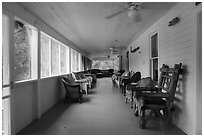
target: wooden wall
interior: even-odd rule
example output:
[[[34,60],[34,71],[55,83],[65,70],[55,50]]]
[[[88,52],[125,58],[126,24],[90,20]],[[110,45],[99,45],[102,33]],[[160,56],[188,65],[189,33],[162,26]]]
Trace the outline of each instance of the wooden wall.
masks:
[[[202,58],[200,54],[198,58],[197,52],[200,50],[197,50],[197,21],[196,23],[197,18],[198,8],[201,9],[201,6],[195,6],[195,3],[185,3],[183,2],[178,4],[168,11],[169,12],[165,15],[149,28],[137,39],[126,49],[129,50],[129,47],[135,48],[140,46],[140,49],[134,53],[130,53],[129,66],[129,70],[140,71],[142,75],[142,77],[146,77],[150,76],[150,36],[157,31],[158,35],[158,46],[159,68],[164,64],[168,64],[171,68],[176,63],[182,63],[184,72],[180,78],[179,84],[177,90],[176,98],[175,102],[176,106],[176,111],[173,119],[175,124],[187,133],[190,134],[197,134],[201,133],[202,125],[201,127],[201,122],[199,122],[198,114],[201,113],[201,105],[196,101],[198,96],[203,92],[197,87],[197,82],[201,84],[197,78],[196,74],[201,71],[198,64],[202,63],[197,59]],[[168,26],[168,22],[176,17],[179,17],[180,21],[178,24],[172,26]],[[126,56],[125,51],[123,54],[124,58]],[[124,61],[123,64],[127,64]]]

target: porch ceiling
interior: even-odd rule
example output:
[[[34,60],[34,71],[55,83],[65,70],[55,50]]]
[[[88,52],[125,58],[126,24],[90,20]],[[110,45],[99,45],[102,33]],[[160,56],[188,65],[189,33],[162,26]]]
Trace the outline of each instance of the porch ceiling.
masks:
[[[86,52],[90,55],[107,51],[109,48],[114,47],[124,48],[128,46],[128,44],[132,42],[132,40],[145,31],[145,29],[156,21],[170,9],[175,3],[159,2],[143,2],[144,7],[140,10],[142,21],[138,22],[131,20],[128,16],[126,11],[110,19],[104,18],[124,8],[126,3],[122,2],[65,2],[67,3],[61,2],[21,2],[20,4],[30,11],[36,15],[47,24],[62,35],[76,46]]]

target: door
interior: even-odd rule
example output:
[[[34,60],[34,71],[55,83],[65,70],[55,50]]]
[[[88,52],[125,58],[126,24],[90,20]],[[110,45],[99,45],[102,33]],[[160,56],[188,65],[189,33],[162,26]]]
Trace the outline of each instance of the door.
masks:
[[[11,72],[12,68],[10,64],[12,64],[11,61],[11,56],[13,51],[12,49],[12,45],[9,44],[11,43],[10,40],[12,39],[11,32],[10,34],[12,24],[9,15],[3,13],[2,16],[2,133],[3,135],[7,135],[12,134],[12,129],[13,125],[11,121],[12,121],[12,117],[11,113],[12,109],[12,96],[11,94],[14,86],[12,81]]]

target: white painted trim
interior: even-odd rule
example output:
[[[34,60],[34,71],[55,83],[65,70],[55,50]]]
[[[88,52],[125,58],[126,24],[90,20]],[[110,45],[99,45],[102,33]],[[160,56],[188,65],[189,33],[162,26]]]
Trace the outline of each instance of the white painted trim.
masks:
[[[9,46],[10,44],[9,49],[9,59],[10,81],[11,82],[13,83],[13,88],[14,89],[10,88],[10,110],[11,116],[10,123],[11,121],[10,126],[11,124],[10,134],[15,134],[15,98],[14,94],[15,89],[14,74],[15,76],[14,63],[14,15],[6,10],[7,9],[3,9],[2,12],[9,17]],[[11,88],[11,85],[10,86]]]
[[[58,74],[62,74],[61,71],[61,55],[60,57],[61,53],[61,43],[58,43],[58,49],[59,55],[58,56],[59,60],[58,67]]]
[[[9,68],[9,80],[8,84],[4,84],[3,86],[3,79],[2,80],[1,85],[1,90],[3,91],[4,88],[9,88],[10,90],[10,94],[5,96],[2,95],[2,103],[3,105],[3,100],[9,98],[10,100],[9,109],[8,107],[9,111],[9,115],[8,119],[9,117],[8,129],[8,133],[10,136],[11,132],[12,123],[11,120],[12,119],[11,112],[11,95],[13,92],[11,93],[12,88],[11,90],[10,86],[11,88],[11,77],[10,79],[11,72],[10,67],[11,69],[10,64],[10,54],[11,50],[9,45],[8,50],[8,54],[9,60],[8,58]],[[8,13],[3,10],[2,13],[2,17],[4,13],[4,15],[8,18],[8,22],[10,25],[10,17],[11,17],[9,13]],[[8,24],[8,46],[10,43],[10,36],[11,30],[10,32],[10,27]],[[4,51],[3,50],[3,46],[1,46],[1,53],[0,53],[2,57]],[[1,70],[3,70],[3,65],[1,65]],[[1,73],[1,75],[2,77],[3,78],[3,73]],[[3,58],[1,58],[2,63],[3,62]],[[4,27],[3,25],[2,23],[2,27]],[[2,134],[3,136],[3,132],[2,130]],[[3,106],[2,109],[3,111]],[[3,118],[3,115],[2,116]]]
[[[194,30],[193,28],[194,37],[193,44],[197,45],[195,46],[195,52],[195,68],[196,74],[195,78],[196,82],[196,90],[195,88],[196,94],[196,117],[195,130],[195,134],[197,135],[201,135],[202,133],[202,113],[203,115],[202,108],[202,74],[202,37],[201,35],[201,39],[199,39],[200,33],[199,35],[199,31],[202,35],[202,30],[199,27],[199,13],[201,13],[201,21],[202,19],[202,4],[196,6],[192,9],[193,11],[193,24]],[[201,44],[200,42],[201,40]],[[201,25],[202,27],[202,24]]]
[[[16,87],[18,85],[20,85],[27,84],[37,82],[37,79],[29,79],[27,80],[19,81],[15,82]]]
[[[38,67],[37,72],[37,100],[36,98],[37,104],[37,119],[40,119],[41,117],[42,112],[41,108],[42,110],[41,106],[42,108],[41,95],[42,97],[41,92],[41,30],[38,30],[38,50],[37,55],[38,53],[37,58],[38,62],[36,63],[38,63],[37,67],[38,65],[37,69]]]
[[[72,50],[69,46],[69,73],[71,73],[72,72],[71,67],[71,50]]]
[[[51,60],[52,56],[51,53],[52,55],[51,50],[51,39],[49,39],[48,49],[49,59],[49,76],[53,75],[52,74],[52,61]]]
[[[158,30],[159,26],[157,24],[156,26],[149,34],[149,38],[148,36],[149,40],[149,57],[150,71],[149,69],[150,73],[149,73],[152,79],[153,79],[153,71],[152,73],[153,67],[153,61],[154,59],[158,59],[158,66],[157,67],[159,68],[159,31]],[[152,59],[152,53],[151,38],[153,35],[154,35],[157,34],[157,48],[158,54],[157,52],[158,56],[157,57],[153,57]],[[158,76],[159,74],[159,69],[158,70]]]

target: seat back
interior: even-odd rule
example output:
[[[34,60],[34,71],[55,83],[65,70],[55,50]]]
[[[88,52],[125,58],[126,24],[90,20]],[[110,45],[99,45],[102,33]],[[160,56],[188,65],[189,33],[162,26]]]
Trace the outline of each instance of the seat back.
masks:
[[[80,78],[78,74],[74,72],[71,72],[71,74],[74,80],[80,80]]]
[[[136,72],[131,78],[131,80],[132,82],[137,83],[141,78],[141,73],[140,72]]]
[[[67,79],[68,79],[70,84],[76,83],[75,82],[75,78],[74,77],[71,73],[67,75]]]
[[[77,72],[78,76],[82,79],[86,78],[85,77],[83,72]]]
[[[67,93],[68,91],[68,84],[70,84],[70,82],[68,78],[63,77],[61,78],[64,86],[66,90]]]
[[[121,76],[127,76],[128,75],[128,71],[124,71],[126,72],[123,72]]]
[[[65,88],[66,92],[65,98],[67,99],[68,98],[74,99],[78,99],[82,97],[81,94],[80,90],[80,86],[76,84],[71,81],[70,80],[70,79],[63,77],[61,78]]]
[[[175,64],[174,68],[170,68],[166,65],[163,64],[162,68],[160,70],[160,76],[158,84],[158,86],[161,90],[162,88],[162,92],[166,92],[170,94],[170,96],[168,100],[168,102],[173,102],[176,90],[178,80],[179,76],[179,75],[181,72],[181,68],[182,64],[181,63],[179,64]]]

